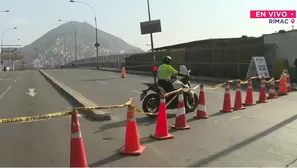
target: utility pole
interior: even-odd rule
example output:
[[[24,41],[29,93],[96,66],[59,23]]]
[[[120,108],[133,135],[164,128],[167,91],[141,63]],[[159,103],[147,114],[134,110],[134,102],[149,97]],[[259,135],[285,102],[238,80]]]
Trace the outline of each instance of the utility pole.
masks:
[[[153,35],[151,32],[150,34],[151,48],[153,56],[154,64],[156,64],[155,52],[154,49]],[[151,21],[150,6],[149,0],[147,0],[147,5],[148,13],[149,21]]]
[[[66,48],[67,50],[66,43],[66,38],[64,38],[64,66],[66,64],[67,60],[67,53]]]

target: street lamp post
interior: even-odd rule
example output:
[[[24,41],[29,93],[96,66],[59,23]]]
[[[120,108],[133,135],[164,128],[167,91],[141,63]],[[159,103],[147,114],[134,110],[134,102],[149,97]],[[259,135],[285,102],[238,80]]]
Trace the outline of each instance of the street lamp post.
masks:
[[[2,12],[6,12],[7,13],[11,11],[8,10],[2,10],[4,11],[0,11],[2,14]]]
[[[63,46],[64,44],[64,66],[66,63],[67,52],[66,49],[66,39],[65,35],[56,33],[51,33],[54,35],[60,36],[59,35],[63,36],[63,44],[64,42]]]
[[[11,27],[13,28],[9,28],[4,31],[1,36],[1,48],[0,61],[0,71],[2,71],[2,62],[3,64],[2,59],[2,54],[3,50],[2,52],[3,44],[3,39],[4,35],[7,31],[17,29],[17,27]]]
[[[71,22],[62,20],[60,19],[58,19],[58,21],[68,23],[71,25],[72,25],[72,26],[74,30],[74,46],[75,54],[76,64],[76,68],[78,68],[78,62],[77,47],[77,38],[76,27]],[[65,58],[65,65],[66,63],[66,56]]]
[[[79,1],[71,0],[70,1],[70,2],[74,2],[83,4],[89,6],[93,12],[94,16],[95,26],[95,36],[96,36],[95,38],[96,42],[94,46],[96,47],[96,59],[97,57],[96,61],[97,65],[97,69],[99,69],[99,47],[100,45],[98,41],[98,33],[96,14],[92,6],[87,3]]]

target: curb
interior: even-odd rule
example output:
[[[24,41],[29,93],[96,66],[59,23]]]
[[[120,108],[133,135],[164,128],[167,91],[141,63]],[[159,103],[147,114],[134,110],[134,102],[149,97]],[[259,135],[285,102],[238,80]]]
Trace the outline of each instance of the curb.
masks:
[[[83,96],[72,89],[61,83],[57,80],[45,72],[39,69],[37,69],[45,79],[55,87],[57,91],[66,95],[70,98],[76,103],[80,105],[80,107],[94,107],[99,106],[95,104],[95,103],[88,99],[84,97]],[[81,111],[82,114],[88,119],[98,121],[102,121],[111,120],[111,117],[109,112],[105,112],[100,110],[92,110],[90,111]]]

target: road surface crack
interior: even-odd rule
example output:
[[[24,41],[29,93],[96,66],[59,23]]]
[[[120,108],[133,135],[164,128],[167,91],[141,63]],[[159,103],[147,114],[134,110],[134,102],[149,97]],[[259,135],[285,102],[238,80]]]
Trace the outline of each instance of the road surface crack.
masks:
[[[296,158],[284,167],[287,167],[285,168],[289,167],[297,161],[297,158]]]

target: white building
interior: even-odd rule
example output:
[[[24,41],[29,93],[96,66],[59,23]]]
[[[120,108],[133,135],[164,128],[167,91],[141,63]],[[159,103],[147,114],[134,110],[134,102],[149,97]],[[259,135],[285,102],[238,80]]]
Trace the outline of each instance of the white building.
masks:
[[[294,62],[297,57],[297,30],[292,30],[294,31],[289,31],[281,33],[268,34],[263,36],[264,38],[264,43],[274,45],[274,52],[272,49],[270,52],[266,50],[266,54],[269,54],[269,58],[273,60],[273,59],[278,58],[288,59],[289,65],[290,69],[291,68],[295,67]]]

